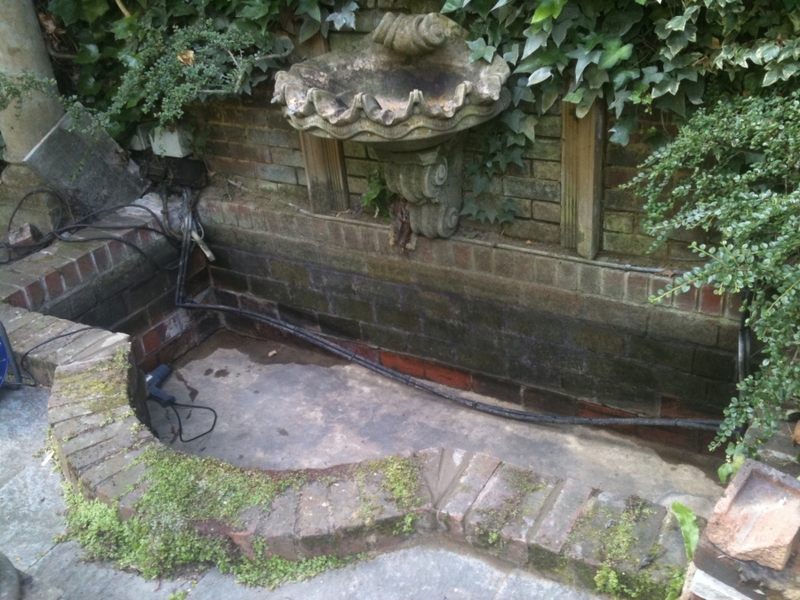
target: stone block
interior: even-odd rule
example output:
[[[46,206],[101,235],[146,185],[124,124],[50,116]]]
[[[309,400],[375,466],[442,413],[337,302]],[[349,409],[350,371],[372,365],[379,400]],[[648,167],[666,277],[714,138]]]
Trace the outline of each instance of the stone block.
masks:
[[[498,467],[476,499],[466,518],[465,529],[466,537],[472,545],[486,549],[520,566],[526,564],[528,560],[527,536],[535,524],[546,500],[558,482],[557,478],[540,476],[530,471],[505,464]]]
[[[529,539],[529,546],[533,545],[555,554],[560,554],[566,543],[570,533],[588,500],[592,497],[594,490],[572,479],[566,479],[561,486],[553,491],[557,495],[541,522],[538,528]]]
[[[69,199],[76,216],[82,216],[105,207],[131,203],[140,198],[147,186],[147,182],[140,176],[138,167],[105,131],[100,129],[89,131],[90,121],[87,116],[74,119],[67,113],[36,146],[25,157],[24,162],[31,167],[53,188],[65,198]]]
[[[299,497],[295,488],[289,488],[272,501],[269,513],[266,518],[262,520],[256,530],[256,535],[263,538],[271,555],[276,555],[288,560],[297,560],[299,557],[294,539],[295,525]]]
[[[711,542],[731,557],[745,561],[752,561],[775,570],[781,570],[785,568],[800,538],[800,482],[770,467],[754,461],[748,461],[738,472],[715,507],[705,533]]]
[[[463,539],[465,535],[464,522],[467,513],[493,473],[500,464],[500,459],[482,454],[476,454],[471,456],[461,457],[454,454],[453,458],[461,458],[465,460],[466,464],[452,490],[441,502],[437,514],[437,521],[444,530],[457,539]]]
[[[606,492],[602,492],[592,499],[585,507],[578,522],[572,531],[567,554],[571,559],[595,568],[608,561],[613,568],[623,572],[640,572],[654,562],[657,549],[657,543],[666,512],[663,506],[652,504],[634,496],[622,498]]]
[[[300,551],[303,557],[313,557],[328,554],[333,551],[334,547],[329,520],[328,488],[321,482],[313,482],[303,486],[299,493],[299,505],[295,527],[295,533],[297,537]]]
[[[90,468],[79,476],[84,485],[93,490],[101,483],[113,476],[129,468],[133,462],[140,457],[149,444],[145,443],[137,448],[115,454],[109,457],[105,460]]]

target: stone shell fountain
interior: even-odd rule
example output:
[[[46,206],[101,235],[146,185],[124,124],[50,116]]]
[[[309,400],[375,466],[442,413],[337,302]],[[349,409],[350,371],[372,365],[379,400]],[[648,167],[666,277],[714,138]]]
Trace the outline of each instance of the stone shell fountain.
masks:
[[[509,67],[497,54],[490,63],[483,60],[470,62],[470,50],[466,43],[467,31],[441,14],[413,15],[387,13],[374,32],[349,51],[336,50],[295,65],[288,71],[277,73],[274,100],[284,106],[284,114],[295,129],[321,137],[362,142],[372,147],[378,159],[385,163],[384,175],[388,188],[409,201],[411,231],[429,237],[450,237],[457,227],[462,201],[463,157],[463,132],[497,115],[509,104],[509,93],[503,86],[509,75]]]

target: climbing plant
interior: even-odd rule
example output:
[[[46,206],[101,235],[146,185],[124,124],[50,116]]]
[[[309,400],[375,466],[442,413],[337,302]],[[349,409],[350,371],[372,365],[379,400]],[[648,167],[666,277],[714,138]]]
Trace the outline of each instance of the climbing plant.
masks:
[[[687,117],[689,106],[701,104],[707,80],[722,74],[729,90],[753,92],[793,77],[800,69],[800,2],[791,0],[446,0],[442,10],[470,29],[473,60],[488,59],[497,50],[513,68],[512,99],[515,108],[522,100],[532,103],[539,114],[547,111],[559,97],[576,104],[576,116],[583,117],[597,100],[603,100],[616,117],[612,140],[624,144],[635,127],[636,107],[657,108]]]
[[[187,103],[215,96],[247,93],[270,73],[292,49],[289,33],[304,41],[318,32],[326,34],[331,26],[337,29],[354,26],[356,3],[345,0],[117,0],[113,3],[103,0],[49,0],[42,18],[50,50],[62,68],[61,84],[115,136],[146,117],[163,124],[179,120]]]
[[[716,230],[720,238],[718,244],[692,244],[693,251],[707,261],[659,292],[659,299],[710,283],[718,292],[735,294],[750,290],[746,307],[750,313],[748,323],[761,345],[759,370],[739,383],[739,398],[733,398],[725,413],[725,420],[713,446],[718,446],[734,435],[737,429],[748,423],[755,425],[762,436],[746,446],[741,440],[727,448],[732,465],[775,432],[780,421],[800,408],[800,204],[800,92],[777,88],[777,94],[725,98],[713,106],[698,111],[680,131],[675,141],[653,154],[631,186],[647,200],[648,232],[661,240],[676,228]]]

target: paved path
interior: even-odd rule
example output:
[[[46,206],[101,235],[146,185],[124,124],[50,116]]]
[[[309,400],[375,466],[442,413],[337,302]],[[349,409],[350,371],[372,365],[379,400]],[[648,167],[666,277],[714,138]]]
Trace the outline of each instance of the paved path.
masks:
[[[107,564],[85,563],[80,558],[81,552],[75,543],[54,544],[54,537],[64,530],[61,476],[53,470],[53,462],[43,465],[44,456],[33,456],[45,443],[47,390],[26,388],[18,391],[0,390],[0,550],[24,573],[23,600],[167,600],[171,594],[181,589],[191,590],[189,600],[332,600],[336,599],[359,600],[441,599],[510,600],[592,600],[592,596],[567,589],[560,585],[440,541],[431,541],[377,557],[343,569],[329,572],[309,581],[286,585],[271,592],[261,588],[249,588],[236,584],[232,577],[222,575],[215,569],[194,576],[194,583],[187,578],[160,582],[145,580],[135,574],[117,570]]]

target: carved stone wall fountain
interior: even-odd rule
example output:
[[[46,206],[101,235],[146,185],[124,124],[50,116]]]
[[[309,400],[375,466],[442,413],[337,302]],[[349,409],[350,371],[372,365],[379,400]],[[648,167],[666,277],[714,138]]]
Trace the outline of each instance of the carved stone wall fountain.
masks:
[[[284,105],[284,114],[295,129],[322,137],[361,142],[371,146],[380,160],[386,163],[384,175],[389,189],[407,199],[411,205],[410,220],[412,232],[429,237],[450,237],[457,227],[462,201],[463,163],[463,132],[497,115],[509,104],[509,93],[503,86],[509,75],[509,68],[503,59],[495,54],[491,63],[482,60],[470,63],[470,50],[466,43],[467,31],[441,14],[411,15],[387,13],[372,36],[367,36],[351,51],[336,50],[295,65],[287,72],[278,72],[273,101]]]

